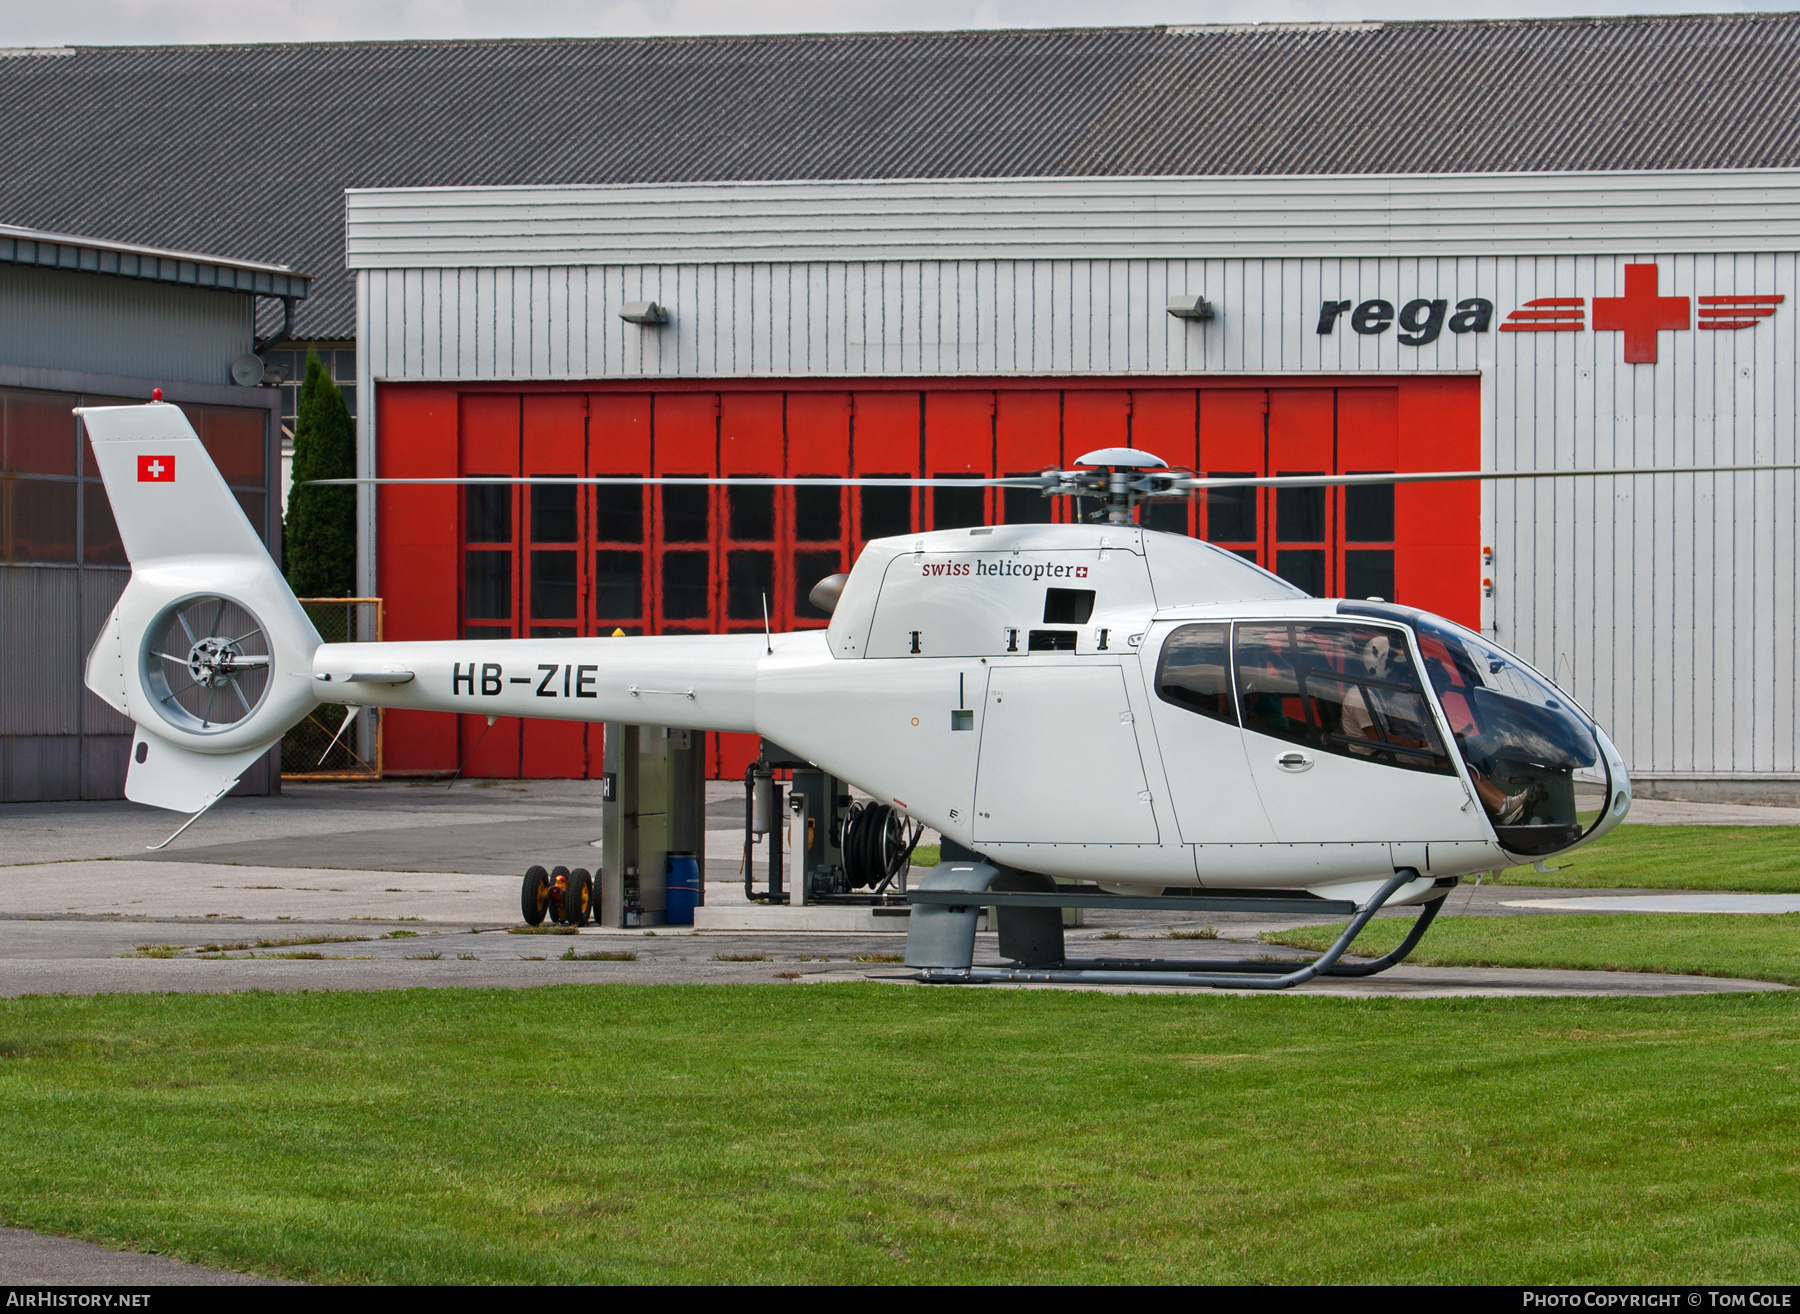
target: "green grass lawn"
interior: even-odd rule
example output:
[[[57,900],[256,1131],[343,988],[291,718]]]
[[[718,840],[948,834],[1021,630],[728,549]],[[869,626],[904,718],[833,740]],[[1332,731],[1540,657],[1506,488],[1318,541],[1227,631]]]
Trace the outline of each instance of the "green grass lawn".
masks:
[[[869,984],[748,987],[561,987],[542,990],[68,997],[0,1001],[0,1221],[306,1280],[397,1282],[1048,1281],[1642,1283],[1772,1283],[1800,1271],[1800,993],[1669,999],[1372,1000],[961,990]]]
[[[1505,870],[1500,878],[1505,884],[1567,888],[1655,888],[1783,893],[1800,892],[1800,826],[1670,826],[1625,824],[1593,844],[1566,857],[1550,859],[1546,865],[1563,868],[1544,875],[1530,865]]]
[[[1520,967],[1671,972],[1768,980],[1800,985],[1800,915],[1734,914],[1599,914],[1439,917],[1406,961],[1418,965]],[[1371,958],[1395,948],[1412,923],[1410,917],[1376,919],[1357,939],[1354,952]],[[1329,946],[1347,923],[1265,933],[1261,938],[1270,943],[1321,950]]]

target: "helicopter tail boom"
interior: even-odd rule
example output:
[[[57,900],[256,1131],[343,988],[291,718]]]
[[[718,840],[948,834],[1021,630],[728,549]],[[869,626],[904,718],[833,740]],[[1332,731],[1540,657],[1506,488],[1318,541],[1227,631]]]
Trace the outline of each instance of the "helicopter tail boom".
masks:
[[[313,694],[324,702],[470,714],[652,724],[671,728],[752,732],[757,730],[755,689],[759,664],[772,646],[777,654],[799,645],[823,649],[820,636],[741,634],[341,644],[322,645],[312,657]]]

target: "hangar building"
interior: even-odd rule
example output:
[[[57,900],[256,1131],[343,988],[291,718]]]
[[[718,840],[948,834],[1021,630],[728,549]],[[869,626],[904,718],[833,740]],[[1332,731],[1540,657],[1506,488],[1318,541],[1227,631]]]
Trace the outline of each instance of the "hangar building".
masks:
[[[0,63],[0,103],[24,126],[1,150],[0,193],[24,217],[94,202],[119,223],[274,252],[323,273],[294,337],[355,350],[363,467],[382,473],[970,474],[1027,470],[1123,440],[1208,472],[1629,466],[1794,461],[1796,174],[1796,15],[1736,16],[559,42],[425,43],[67,52]],[[1795,477],[1782,475],[1589,479],[1219,502],[1157,522],[1226,543],[1313,589],[1390,596],[1479,624],[1553,674],[1608,725],[1650,791],[1796,797]],[[390,637],[754,628],[766,590],[781,624],[809,624],[803,587],[877,533],[1046,513],[1043,504],[982,494],[580,497],[492,499],[410,489],[365,498],[362,589],[386,596]],[[579,775],[598,770],[598,746],[576,726],[495,727],[468,768],[487,775]],[[389,767],[450,770],[481,730],[397,713],[388,724]],[[103,197],[79,198],[35,143],[56,137],[114,181]],[[244,105],[279,105],[292,134],[268,133]],[[32,129],[58,96],[93,113]],[[713,769],[734,775],[747,747],[719,742]],[[192,205],[194,168],[201,157],[212,205]]]
[[[1602,468],[1795,461],[1794,269],[1800,178],[1769,170],[1645,173],[934,181],[352,191],[347,256],[357,272],[364,469],[390,477],[474,474],[985,475],[1032,472],[1104,445],[1132,445],[1209,474]],[[1522,652],[1594,710],[1644,774],[1794,770],[1796,473],[1419,485],[1367,492],[1261,491],[1227,502],[1152,507],[1152,524],[1224,543],[1319,595],[1380,596],[1454,617]],[[492,491],[402,487],[364,498],[365,578],[389,600],[390,634],[544,635],[760,629],[765,592],[779,627],[823,624],[805,594],[873,536],[1053,514],[1034,494],[836,488]],[[598,769],[582,726],[527,722],[488,735],[486,770],[572,775]],[[485,726],[474,716],[458,740],[442,717],[390,732],[389,761],[453,764]],[[725,743],[716,769],[729,776],[749,747]],[[640,323],[647,302],[666,312],[667,324]]]

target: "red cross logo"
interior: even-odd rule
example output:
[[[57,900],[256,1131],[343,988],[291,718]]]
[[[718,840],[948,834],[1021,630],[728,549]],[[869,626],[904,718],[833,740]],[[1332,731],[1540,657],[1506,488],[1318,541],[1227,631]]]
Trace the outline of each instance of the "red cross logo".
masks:
[[[139,482],[172,482],[174,478],[174,460],[172,456],[145,456],[139,455],[137,469]]]
[[[1592,327],[1598,331],[1611,330],[1624,332],[1624,361],[1628,363],[1655,363],[1657,359],[1657,334],[1659,330],[1686,330],[1691,327],[1689,298],[1658,296],[1658,267],[1653,264],[1629,264],[1624,267],[1625,295],[1613,298],[1595,297],[1592,306]]]

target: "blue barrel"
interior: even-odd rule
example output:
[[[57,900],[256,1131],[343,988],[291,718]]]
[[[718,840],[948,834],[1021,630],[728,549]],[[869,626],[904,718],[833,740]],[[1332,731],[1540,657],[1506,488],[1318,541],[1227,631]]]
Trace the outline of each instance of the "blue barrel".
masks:
[[[693,925],[694,913],[700,898],[700,870],[696,856],[691,853],[668,853],[666,863],[666,918],[669,925]]]

